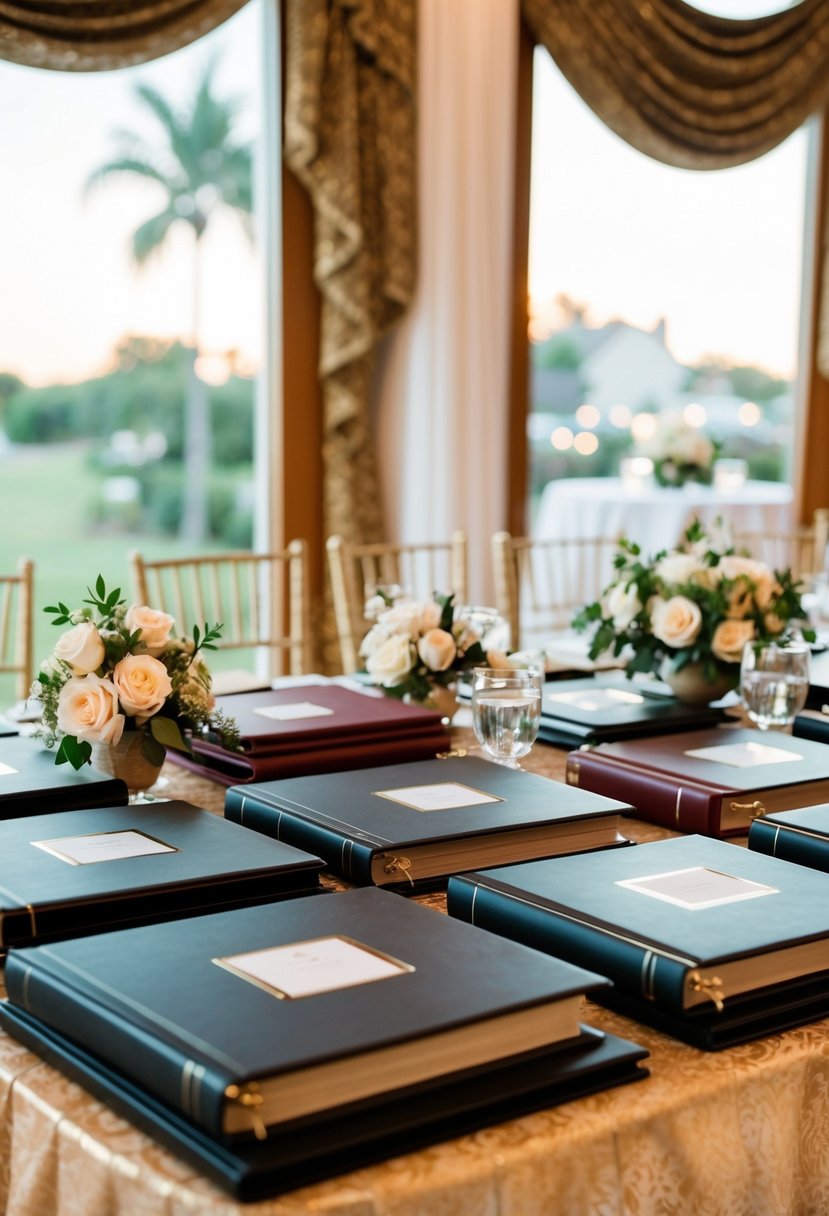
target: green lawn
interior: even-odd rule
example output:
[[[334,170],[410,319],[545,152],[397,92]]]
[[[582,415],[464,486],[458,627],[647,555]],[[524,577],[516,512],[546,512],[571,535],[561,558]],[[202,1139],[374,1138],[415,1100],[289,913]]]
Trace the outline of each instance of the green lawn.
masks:
[[[41,609],[59,599],[72,607],[79,605],[100,572],[111,589],[120,585],[128,601],[131,597],[128,555],[132,549],[140,549],[147,557],[158,558],[180,552],[180,543],[175,538],[136,533],[123,534],[90,524],[93,506],[100,486],[100,477],[88,469],[85,446],[77,444],[17,448],[12,455],[0,455],[0,571],[12,571],[21,556],[30,557],[35,563],[35,669],[50,652],[58,632]],[[13,701],[11,678],[0,675],[0,707]]]

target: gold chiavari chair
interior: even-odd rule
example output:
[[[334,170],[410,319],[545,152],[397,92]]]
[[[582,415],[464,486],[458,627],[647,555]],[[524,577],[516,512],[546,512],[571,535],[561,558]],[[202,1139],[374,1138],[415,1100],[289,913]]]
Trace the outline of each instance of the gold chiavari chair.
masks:
[[[401,587],[417,599],[429,599],[435,593],[454,593],[455,604],[460,605],[467,601],[468,569],[467,541],[464,532],[456,531],[449,540],[434,542],[351,544],[339,535],[330,536],[327,542],[328,563],[335,619],[344,673],[358,670],[360,643],[369,626],[363,615],[366,601],[378,585]]]
[[[283,550],[265,553],[238,551],[148,561],[139,551],[130,554],[135,601],[174,615],[179,632],[189,633],[193,625],[222,623],[222,634],[216,645],[218,651],[247,651],[251,658],[250,672],[214,672],[213,688],[216,693],[241,690],[276,676],[306,674],[312,668],[307,546],[304,540],[294,540]]]
[[[20,700],[27,698],[34,677],[33,668],[33,596],[34,564],[30,559],[22,558],[17,562],[16,574],[0,575],[0,673],[15,675],[14,694]]]

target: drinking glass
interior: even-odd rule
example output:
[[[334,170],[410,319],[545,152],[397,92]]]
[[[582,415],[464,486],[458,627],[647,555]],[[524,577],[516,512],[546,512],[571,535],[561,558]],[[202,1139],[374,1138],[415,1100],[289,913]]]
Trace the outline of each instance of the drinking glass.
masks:
[[[537,736],[541,714],[542,674],[538,669],[521,669],[475,668],[472,672],[472,712],[474,733],[484,750],[497,762],[514,769],[521,768],[517,760],[529,752]]]
[[[807,645],[798,643],[785,645],[749,643],[744,648],[741,665],[741,694],[747,715],[761,730],[784,729],[792,723],[796,715],[804,706],[808,692],[810,669],[810,651]]]

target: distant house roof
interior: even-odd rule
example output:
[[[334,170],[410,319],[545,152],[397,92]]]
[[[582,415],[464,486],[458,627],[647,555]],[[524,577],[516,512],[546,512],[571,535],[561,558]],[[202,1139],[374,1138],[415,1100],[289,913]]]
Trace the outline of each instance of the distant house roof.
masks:
[[[531,394],[532,408],[538,411],[560,413],[574,412],[582,402],[584,392],[581,374],[578,370],[571,369],[543,368],[533,365],[531,372]]]

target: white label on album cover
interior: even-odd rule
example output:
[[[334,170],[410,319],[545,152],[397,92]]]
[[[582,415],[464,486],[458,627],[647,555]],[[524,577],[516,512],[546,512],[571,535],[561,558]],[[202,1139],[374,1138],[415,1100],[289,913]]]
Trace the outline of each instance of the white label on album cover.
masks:
[[[267,718],[279,721],[291,721],[332,715],[335,711],[328,707],[316,704],[308,701],[272,706],[266,706],[255,708],[253,712]]]
[[[413,967],[345,937],[334,936],[309,940],[212,960],[218,965],[282,998],[295,999],[387,979],[414,971]]]
[[[599,712],[624,706],[643,704],[645,699],[642,695],[622,689],[608,687],[590,690],[581,690],[549,694],[545,695],[544,702],[558,702],[588,712]]]
[[[503,801],[503,799],[456,782],[444,782],[376,791],[376,796],[384,798],[422,812],[427,812],[481,805]]]
[[[0,762],[0,777],[17,774],[20,771],[5,763]]]
[[[634,879],[621,880],[614,884],[689,910],[708,908],[779,893],[777,889],[724,872],[701,866]]]
[[[181,851],[176,848],[136,830],[127,830],[64,837],[30,842],[35,846],[71,865],[83,865]]]
[[[685,751],[687,756],[743,768],[802,760],[804,758],[800,754],[759,742],[752,742],[718,745]]]

